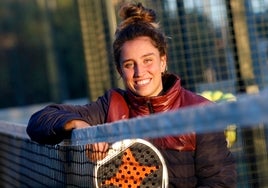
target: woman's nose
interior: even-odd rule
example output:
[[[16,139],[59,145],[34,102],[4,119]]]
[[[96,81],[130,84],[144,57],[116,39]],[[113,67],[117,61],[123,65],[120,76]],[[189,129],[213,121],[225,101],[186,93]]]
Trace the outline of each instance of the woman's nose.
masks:
[[[135,73],[135,77],[139,77],[143,75],[145,71],[145,69],[141,64],[137,64],[135,67],[134,71],[135,71],[134,75]]]

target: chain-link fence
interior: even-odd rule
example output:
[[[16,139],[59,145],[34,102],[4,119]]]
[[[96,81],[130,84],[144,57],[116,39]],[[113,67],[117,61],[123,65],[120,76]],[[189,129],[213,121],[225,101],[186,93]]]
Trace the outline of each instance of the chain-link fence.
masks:
[[[94,100],[106,90],[112,87],[123,87],[120,78],[116,72],[114,66],[111,47],[115,28],[119,20],[117,12],[121,0],[103,0],[99,1],[91,0],[57,0],[53,1],[45,0],[10,1],[6,0],[0,2],[1,13],[0,18],[0,40],[1,72],[0,76],[1,86],[0,100],[1,107],[14,106],[51,101],[56,102],[61,102],[67,99],[86,97]],[[171,0],[167,1],[155,0],[141,1],[146,5],[157,10],[159,22],[169,39],[168,62],[169,71],[177,73],[182,79],[183,86],[199,93],[205,90],[221,90],[225,92],[239,93],[244,92],[256,92],[268,85],[268,4],[267,0]]]

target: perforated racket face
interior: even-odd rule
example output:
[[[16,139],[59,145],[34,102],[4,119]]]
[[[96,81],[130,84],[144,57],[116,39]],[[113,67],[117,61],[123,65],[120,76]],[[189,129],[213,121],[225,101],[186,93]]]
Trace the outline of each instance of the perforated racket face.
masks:
[[[150,145],[145,141],[139,139],[139,140],[124,149],[116,154],[113,154],[113,156],[108,156],[102,161],[97,164],[96,171],[96,183],[97,187],[107,187],[111,188],[124,187],[129,187],[133,188],[140,187],[140,188],[144,187],[149,188],[154,187],[164,187],[167,182],[167,171],[162,157],[159,152],[151,145]]]

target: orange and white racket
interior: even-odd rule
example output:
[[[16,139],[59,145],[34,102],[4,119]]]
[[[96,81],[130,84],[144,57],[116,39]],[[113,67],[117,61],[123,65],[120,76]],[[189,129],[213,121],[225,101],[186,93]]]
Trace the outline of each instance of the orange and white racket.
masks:
[[[113,144],[109,150],[108,154],[103,160],[97,161],[95,168],[95,186],[98,188],[116,188],[120,187],[125,188],[144,188],[164,188],[168,187],[168,174],[166,165],[164,159],[161,154],[156,147],[149,142],[145,140],[141,139],[125,139],[127,140],[120,141]]]

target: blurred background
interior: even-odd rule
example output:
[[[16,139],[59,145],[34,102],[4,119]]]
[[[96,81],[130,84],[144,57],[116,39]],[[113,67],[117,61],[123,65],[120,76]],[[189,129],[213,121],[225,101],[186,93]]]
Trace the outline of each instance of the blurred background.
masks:
[[[31,114],[50,103],[59,103],[82,104],[95,100],[107,90],[113,87],[123,87],[121,79],[115,70],[111,48],[115,29],[120,20],[117,13],[121,0],[0,0],[0,120],[26,125]],[[168,62],[168,70],[180,76],[184,87],[198,93],[218,90],[224,93],[231,93],[235,95],[256,93],[268,87],[268,0],[139,0],[158,12],[158,19],[169,39]],[[239,180],[239,187],[264,187],[268,186],[267,177],[267,155],[268,147],[267,142],[268,128],[261,123],[252,128],[242,130],[234,128],[227,130],[230,134],[235,136],[234,143],[231,149],[238,160]],[[7,126],[2,122],[2,128]],[[3,148],[9,144],[2,144]]]
[[[115,70],[111,49],[115,27],[120,20],[117,11],[122,0],[0,0],[0,120],[15,121],[26,124],[30,114],[48,103],[66,103],[83,104],[89,101],[95,100],[107,90],[112,87],[123,87],[120,78]],[[255,93],[268,86],[268,0],[140,0],[146,5],[156,10],[158,14],[158,19],[169,39],[168,64],[169,72],[177,73],[182,79],[183,86],[193,91],[198,92],[209,90],[220,90],[224,92],[230,92],[235,95],[241,93]]]

